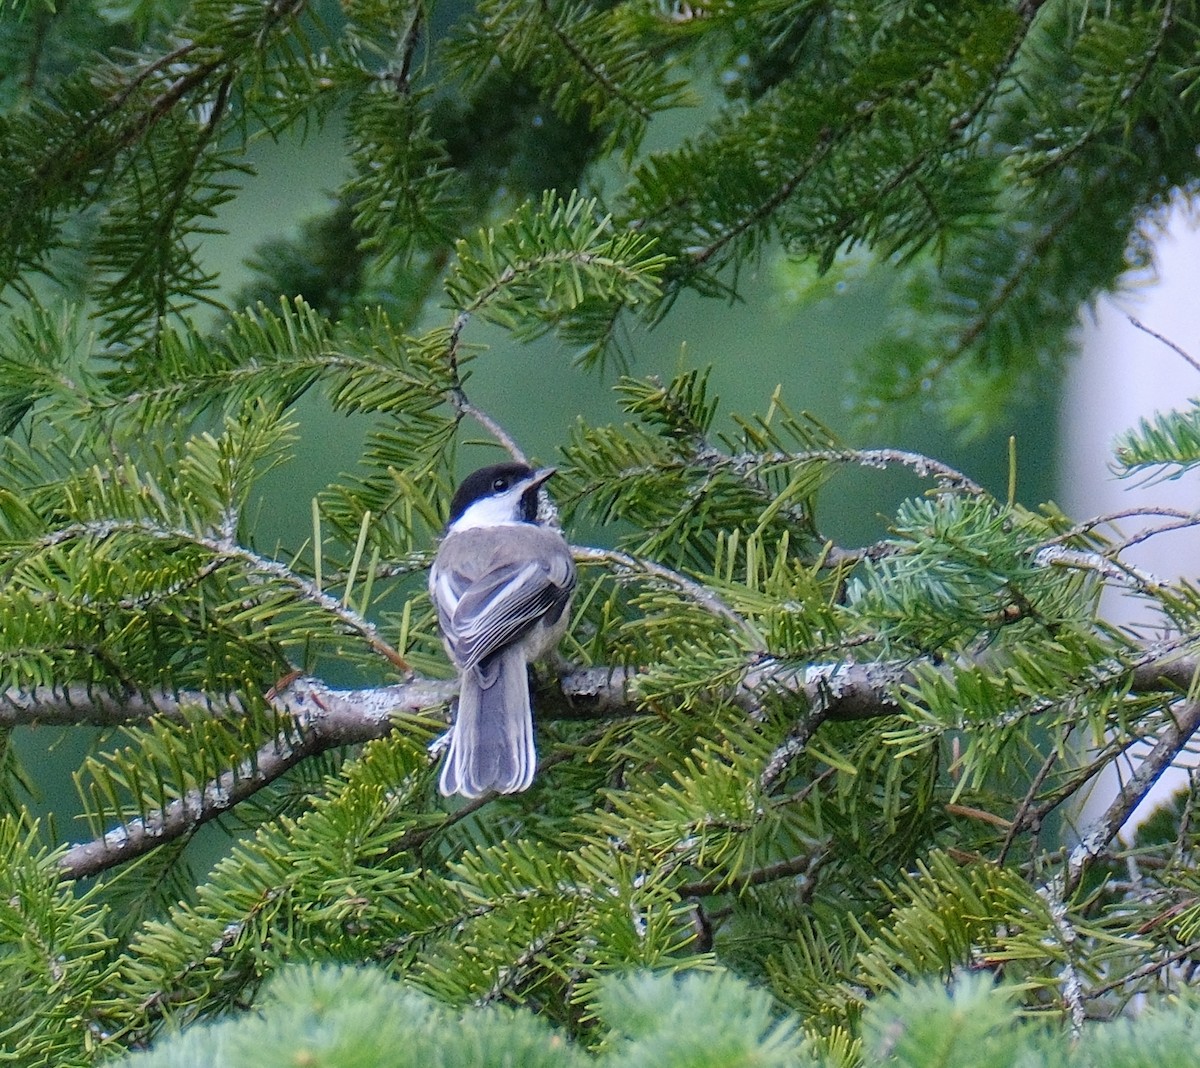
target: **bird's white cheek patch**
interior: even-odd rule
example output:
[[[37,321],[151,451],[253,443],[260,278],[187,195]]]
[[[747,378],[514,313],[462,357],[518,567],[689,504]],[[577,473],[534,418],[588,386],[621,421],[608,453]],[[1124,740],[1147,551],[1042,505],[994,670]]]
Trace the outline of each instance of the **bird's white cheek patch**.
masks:
[[[511,493],[498,497],[489,497],[478,500],[469,506],[459,518],[455,520],[450,529],[455,533],[470,529],[512,525],[516,525],[519,521],[514,517],[515,502]]]

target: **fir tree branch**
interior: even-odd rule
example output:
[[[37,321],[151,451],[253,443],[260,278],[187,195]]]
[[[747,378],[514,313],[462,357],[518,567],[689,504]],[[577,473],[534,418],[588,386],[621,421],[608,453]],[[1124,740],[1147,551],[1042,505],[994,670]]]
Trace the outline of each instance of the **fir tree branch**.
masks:
[[[414,5],[410,17],[409,24],[398,44],[400,60],[398,67],[389,68],[382,76],[393,85],[398,92],[408,96],[411,90],[411,78],[414,61],[423,30],[425,18],[425,8],[420,5]]]
[[[1162,7],[1155,40],[1140,54],[1137,71],[1127,81],[1122,71],[1120,93],[1115,93],[1105,114],[1096,115],[1072,143],[1063,147],[1035,173],[1040,176],[1042,172],[1053,170],[1061,173],[1079,165],[1076,159],[1083,151],[1111,129],[1112,120],[1120,113],[1126,109],[1146,82],[1155,64],[1161,56],[1168,34],[1175,19],[1173,0],[1165,0]]]
[[[95,840],[74,845],[58,861],[64,878],[88,878],[143,854],[160,845],[188,835],[281,777],[304,759],[335,748],[385,736],[392,728],[392,714],[446,705],[458,685],[451,681],[424,680],[392,687],[353,691],[333,691],[315,678],[296,677],[274,696],[273,707],[293,720],[287,729],[264,745],[238,768],[227,771],[202,789],[191,790],[162,809],[130,821]],[[164,696],[138,707],[139,711],[172,709],[171,699]],[[108,714],[112,702],[106,700],[99,707]]]
[[[594,82],[608,95],[617,100],[641,119],[648,122],[652,113],[638,100],[628,94],[608,76],[603,63],[595,63],[579,46],[566,31],[555,16],[546,0],[540,0],[539,5],[546,22],[555,38],[587,78]]]
[[[87,878],[133,859],[161,845],[190,834],[281,777],[305,759],[333,749],[385,737],[393,728],[392,716],[445,709],[457,691],[458,681],[420,678],[402,684],[355,690],[334,690],[317,679],[296,674],[267,698],[276,712],[292,720],[287,729],[260,748],[253,759],[145,817],[132,820],[97,839],[72,846],[58,862],[65,879]],[[202,703],[224,714],[236,714],[240,705],[235,698],[220,707],[201,694],[135,696],[126,700],[79,687],[65,693],[59,691],[4,695],[0,703],[0,726],[38,722],[115,724],[157,715],[180,717],[181,705]],[[539,708],[540,716],[569,718],[611,718],[636,714],[640,708],[627,691],[628,673],[621,669],[591,668],[564,677],[559,683],[557,705]],[[474,809],[466,806],[450,818],[461,819]]]
[[[767,467],[810,462],[844,464],[883,470],[895,467],[908,468],[919,478],[933,479],[943,491],[958,492],[975,497],[987,496],[986,490],[962,472],[939,460],[913,451],[890,448],[860,449],[848,448],[810,449],[798,451],[749,452],[730,455],[714,447],[703,434],[695,434],[693,442],[692,458],[710,471],[723,470],[731,471],[762,495],[765,501],[774,501],[778,494],[758,476],[758,472]],[[879,547],[855,551],[834,550],[828,561],[831,565],[881,553]],[[787,510],[798,521],[805,517],[790,506]]]
[[[564,936],[577,922],[577,916],[573,912],[555,920],[525,947],[521,953],[507,965],[499,970],[492,986],[475,1000],[475,1005],[482,1006],[497,1002],[511,989],[524,980],[528,969],[544,956],[554,941]]]
[[[163,843],[185,836],[260,790],[306,758],[339,747],[383,737],[392,729],[392,715],[430,712],[448,705],[457,689],[457,680],[414,678],[402,684],[355,690],[335,690],[316,679],[297,675],[268,699],[277,712],[292,719],[288,730],[262,747],[255,758],[160,810],[107,833],[103,838],[71,847],[59,863],[66,878],[84,878],[139,856]],[[911,676],[909,666],[872,663],[810,666],[802,669],[775,661],[763,661],[747,672],[734,698],[752,714],[761,714],[764,692],[793,692],[807,711],[787,740],[769,759],[760,778],[763,790],[771,788],[825,720],[859,720],[898,713],[892,690]],[[217,710],[219,705],[204,695],[140,695],[124,700],[80,687],[69,690],[4,695],[0,703],[0,727],[38,722],[112,724],[149,715],[178,715],[181,704],[200,703]],[[636,690],[636,672],[630,669],[594,667],[562,675],[556,688],[539,692],[538,713],[542,719],[613,719],[642,713]],[[1085,842],[1094,842],[1093,856],[1101,853],[1155,780],[1175,758],[1200,723],[1200,704],[1188,704]],[[1200,664],[1197,658],[1149,659],[1131,673],[1131,692],[1186,688]],[[235,712],[236,700],[226,707]]]
[[[734,223],[724,228],[716,238],[703,247],[690,251],[690,261],[697,266],[702,266],[731,243],[755,228],[764,224],[795,192],[825,159],[836,143],[835,131],[828,127],[821,131],[806,159],[789,175],[783,180],[772,194]]]
[[[1200,702],[1188,701],[1182,703],[1150,752],[1141,758],[1137,768],[1118,792],[1106,810],[1082,835],[1079,845],[1074,848],[1069,856],[1064,881],[1065,895],[1075,889],[1090,865],[1118,835],[1125,822],[1165,771],[1172,765],[1200,727]]]
[[[678,886],[675,891],[683,898],[697,898],[725,892],[738,893],[750,887],[802,875],[810,877],[828,855],[826,848],[813,853],[806,853],[758,868],[733,879],[723,878],[696,881]]]
[[[191,790],[162,809],[120,825],[96,840],[71,846],[58,861],[63,877],[70,879],[87,878],[139,856],[161,845],[190,835],[201,826],[227,812],[310,756],[333,747],[322,738],[322,731],[314,729],[304,732],[297,741],[289,743],[276,738],[259,749],[252,759],[223,774],[200,790]]]
[[[619,578],[623,574],[645,575],[676,589],[712,614],[729,622],[739,629],[750,640],[752,649],[760,647],[762,642],[761,635],[741,616],[735,612],[707,587],[655,561],[618,550],[575,546],[572,550],[575,560],[579,562],[607,564]]]
[[[871,126],[887,97],[876,100],[862,99],[851,109],[845,109],[840,125],[823,127],[814,139],[807,155],[768,197],[724,229],[708,244],[692,251],[689,258],[694,265],[703,265],[728,245],[747,233],[765,225],[838,147]],[[951,153],[956,142],[966,134],[996,95],[1017,58],[1042,4],[1043,0],[1019,5],[1020,22],[1005,53],[994,66],[973,100],[947,123],[945,137],[915,153],[874,191],[873,204],[880,204],[912,178],[935,157],[945,157]],[[846,213],[823,235],[831,248],[841,247],[861,221],[861,216],[873,206],[856,203],[853,213]]]
[[[1047,904],[1054,932],[1066,958],[1065,962],[1058,976],[1063,1002],[1068,1012],[1072,1038],[1077,1040],[1081,1034],[1085,1021],[1084,994],[1076,961],[1080,939],[1071,920],[1068,907],[1063,895],[1058,892],[1060,888],[1055,880],[1041,887],[1040,892]]]
[[[252,572],[276,580],[338,619],[343,626],[363,639],[371,649],[401,671],[411,673],[411,667],[397,651],[382,638],[374,624],[341,600],[319,589],[315,584],[278,561],[263,556],[234,542],[225,530],[220,537],[206,536],[182,527],[169,526],[148,520],[121,520],[111,519],[72,524],[51,532],[34,545],[35,549],[46,548],[80,538],[102,541],[116,533],[134,532],[158,540],[195,544],[211,553],[215,563],[234,562]]]
[[[876,662],[797,666],[766,658],[747,671],[731,698],[753,716],[761,714],[764,693],[792,693],[809,707],[822,709],[822,718],[837,721],[867,720],[899,713],[893,689],[915,682],[911,664]],[[237,696],[219,697],[197,691],[133,691],[123,694],[84,685],[0,693],[0,729],[37,725],[108,727],[144,721],[155,716],[183,722],[183,708],[204,707],[216,715],[239,715],[244,709]],[[386,716],[397,712],[426,713],[447,705],[457,691],[457,680],[414,676],[402,683],[357,689],[333,689],[317,678],[296,675],[278,695],[267,695],[276,712],[305,719],[305,705],[316,706],[334,746],[366,741],[387,734]],[[539,687],[538,713],[543,719],[606,720],[639,715],[643,711],[637,695],[637,667],[601,666],[569,667],[553,684]],[[1129,670],[1129,693],[1144,694],[1172,690],[1185,692],[1200,669],[1200,658],[1171,654],[1161,657],[1152,654]]]
[[[169,68],[182,69],[183,62],[194,52],[201,47],[201,41],[189,40],[143,65],[137,73],[131,77],[122,89],[113,95],[104,108],[100,110],[97,117],[105,117],[120,110],[137,90],[150,78]]]

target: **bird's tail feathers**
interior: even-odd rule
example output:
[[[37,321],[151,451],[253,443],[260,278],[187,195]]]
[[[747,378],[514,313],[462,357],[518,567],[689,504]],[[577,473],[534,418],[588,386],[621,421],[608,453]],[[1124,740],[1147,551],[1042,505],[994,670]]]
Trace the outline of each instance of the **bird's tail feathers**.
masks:
[[[530,787],[536,766],[536,754],[525,657],[519,648],[510,648],[497,654],[485,670],[471,669],[463,673],[455,718],[439,780],[439,790],[444,795],[460,794],[470,799],[492,790],[501,793],[520,792]]]

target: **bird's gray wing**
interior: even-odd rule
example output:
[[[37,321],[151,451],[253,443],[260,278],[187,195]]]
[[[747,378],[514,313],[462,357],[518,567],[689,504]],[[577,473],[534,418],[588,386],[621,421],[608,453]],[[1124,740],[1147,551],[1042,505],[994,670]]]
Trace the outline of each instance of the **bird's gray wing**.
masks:
[[[549,563],[531,559],[493,569],[462,590],[447,620],[443,620],[443,633],[451,647],[452,656],[462,669],[474,667],[498,650],[519,640],[528,629],[540,620],[550,623],[556,621],[566,605],[574,584],[574,569],[552,559]]]
[[[480,574],[470,553],[459,566],[439,567],[431,588],[448,652],[460,668],[474,667],[498,650],[514,642],[540,619],[552,624],[561,616],[576,582],[575,570],[566,544],[556,537],[557,544],[531,544],[530,553],[500,566],[489,566]]]

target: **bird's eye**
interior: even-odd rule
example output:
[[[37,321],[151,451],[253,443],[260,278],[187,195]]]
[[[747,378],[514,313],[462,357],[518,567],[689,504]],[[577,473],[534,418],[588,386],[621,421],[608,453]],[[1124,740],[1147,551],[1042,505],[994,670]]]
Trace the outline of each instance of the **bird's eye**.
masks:
[[[495,492],[503,491],[509,488],[509,483],[507,479],[503,477],[498,477],[493,482],[492,487]]]

